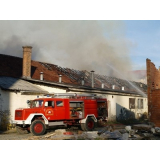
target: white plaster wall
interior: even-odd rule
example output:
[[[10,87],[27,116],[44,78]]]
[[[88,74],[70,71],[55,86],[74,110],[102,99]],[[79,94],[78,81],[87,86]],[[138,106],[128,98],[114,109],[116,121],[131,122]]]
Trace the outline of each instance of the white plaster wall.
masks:
[[[135,117],[138,118],[138,113],[144,114],[142,113],[147,112],[148,112],[148,109],[147,98],[140,97],[128,96],[114,95],[110,95],[98,94],[96,95],[103,96],[105,98],[107,98],[108,102],[108,110],[109,120],[116,120],[116,115],[117,117],[120,113],[120,109],[123,108],[125,108],[135,113]],[[51,93],[53,92],[54,93],[66,93],[66,90],[55,88],[45,86],[41,85],[38,85],[38,86],[47,91]],[[129,109],[129,98],[136,98],[136,104],[135,109]],[[138,109],[138,99],[143,99],[143,109]],[[71,93],[75,93],[75,92],[68,92]],[[77,93],[79,92],[76,92],[76,94]],[[82,93],[81,91],[80,93]]]
[[[50,93],[66,93],[66,90],[57,88],[50,87],[42,85],[36,85],[43,89],[49,92]]]
[[[106,97],[109,102],[110,105],[109,106],[108,113],[109,111],[109,120],[114,120],[116,119],[116,115],[117,117],[120,113],[120,109],[123,108],[125,108],[129,110],[130,111],[135,113],[135,117],[138,118],[138,115],[139,113],[144,114],[142,113],[147,112],[148,114],[148,109],[147,98],[140,97],[126,96],[111,95],[107,95]],[[129,109],[129,98],[135,98],[136,100],[136,104],[135,109]],[[143,109],[138,109],[138,99],[143,99]]]
[[[45,96],[29,95],[21,95],[21,93],[20,92],[16,92],[18,93],[2,90],[0,88],[0,110],[5,111],[5,110],[9,110],[11,115],[10,117],[12,122],[13,119],[14,121],[15,111],[18,108],[24,108],[28,107],[27,102],[27,100],[32,100],[37,98],[37,97],[41,98],[42,97],[47,97]],[[38,86],[47,91],[51,93],[53,92],[56,93],[66,93],[66,90],[55,88],[45,86],[41,85],[38,85]]]
[[[35,95],[20,95],[22,94],[18,92],[18,93],[8,91],[0,90],[0,110],[5,111],[5,110],[9,110],[11,115],[10,117],[11,121],[14,120],[15,112],[16,109],[19,108],[24,108],[28,107],[27,102],[27,100],[32,100],[38,97]]]
[[[137,117],[137,114],[140,113],[148,112],[147,99],[148,98],[138,97],[125,96],[111,95],[103,95],[103,97],[107,98],[108,102],[108,110],[109,120],[115,120],[116,118],[120,113],[120,107],[118,110],[117,106],[120,106],[129,110],[129,98],[136,98],[136,109],[131,109],[131,111],[135,112],[135,116]],[[37,95],[21,95],[21,93],[18,93],[6,91],[0,89],[0,110],[10,110],[11,114],[11,120],[13,120],[15,115],[15,109],[20,108],[24,108],[28,107],[26,102],[28,101],[26,100],[32,100],[37,98]],[[45,86],[41,85],[38,85],[38,86],[47,91],[51,93],[66,93],[66,90],[55,88]],[[138,103],[138,99],[143,99],[143,109],[137,109]],[[41,97],[45,97],[43,96],[38,96]]]

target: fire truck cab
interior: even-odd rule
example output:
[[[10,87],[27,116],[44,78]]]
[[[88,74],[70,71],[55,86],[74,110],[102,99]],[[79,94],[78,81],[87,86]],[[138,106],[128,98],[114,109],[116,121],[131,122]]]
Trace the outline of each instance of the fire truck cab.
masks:
[[[30,132],[34,135],[38,136],[39,135],[43,135],[46,131],[46,129],[52,126],[80,126],[82,130],[87,131],[92,131],[96,127],[97,121],[97,120],[102,119],[106,119],[108,115],[107,109],[108,109],[107,103],[107,99],[98,97],[96,95],[84,94],[69,93],[67,94],[54,94],[54,97],[50,98],[40,98],[30,101],[30,108],[20,108],[15,110],[15,120],[17,131],[18,133]]]

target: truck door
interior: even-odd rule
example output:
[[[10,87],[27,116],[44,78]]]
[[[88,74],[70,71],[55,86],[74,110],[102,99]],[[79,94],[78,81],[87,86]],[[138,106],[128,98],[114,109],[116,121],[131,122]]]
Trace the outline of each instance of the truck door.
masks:
[[[48,100],[46,101],[45,101],[44,105],[44,109],[45,115],[48,120],[61,120],[65,119],[65,114],[64,101],[62,100]]]
[[[49,101],[45,101],[44,104],[44,113],[46,117],[48,120],[52,120],[56,119],[55,105],[55,102],[52,100],[47,100]]]
[[[62,100],[56,100],[55,103],[56,117],[57,120],[62,120],[66,118],[65,115],[65,110],[64,101]]]

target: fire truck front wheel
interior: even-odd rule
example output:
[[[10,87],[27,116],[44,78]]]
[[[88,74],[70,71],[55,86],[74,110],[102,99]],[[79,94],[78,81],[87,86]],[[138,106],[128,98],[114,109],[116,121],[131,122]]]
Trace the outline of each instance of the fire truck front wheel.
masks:
[[[40,120],[36,120],[34,121],[33,121],[30,127],[30,131],[33,135],[37,136],[42,135],[46,132],[46,127],[44,123]]]

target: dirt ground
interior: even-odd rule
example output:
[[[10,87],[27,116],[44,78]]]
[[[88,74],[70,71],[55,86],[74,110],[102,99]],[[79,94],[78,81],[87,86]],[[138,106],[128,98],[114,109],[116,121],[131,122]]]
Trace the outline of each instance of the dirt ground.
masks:
[[[17,133],[15,128],[9,130],[4,132],[0,131],[0,140],[89,140],[107,140],[106,136],[105,134],[105,138],[102,136],[97,136],[97,133],[106,129],[105,127],[101,127],[95,128],[96,129],[92,132],[85,132],[75,127],[71,128],[54,128],[47,130],[47,133],[41,136],[34,136],[30,133],[26,134],[19,134]],[[160,140],[160,135],[158,136],[154,136],[153,134],[145,132],[141,133],[135,133],[133,137],[132,136],[126,139],[119,138],[122,140]],[[110,135],[108,136],[112,136],[116,137],[112,139],[119,140],[118,135],[124,135],[128,136],[126,132],[124,134],[123,131],[125,131],[125,125],[116,125],[112,127],[113,130],[110,130],[105,133]],[[71,133],[69,134],[64,134],[64,132]]]
[[[17,133],[15,128],[9,130],[4,132],[0,131],[0,140],[55,140],[72,139],[76,139],[78,138],[74,138],[80,136],[84,133],[83,131],[73,127],[73,128],[68,129],[66,128],[55,128],[47,130],[47,133],[41,136],[34,136],[30,133],[26,134],[19,134]],[[65,130],[73,133],[73,135],[67,135],[55,134],[55,131],[60,129],[61,130],[65,129]],[[103,129],[103,127],[97,127],[99,128],[95,128],[95,132],[96,131]],[[118,127],[118,126],[116,128],[123,128],[126,126],[120,126]],[[84,141],[85,137],[81,137],[79,139],[83,139]]]

